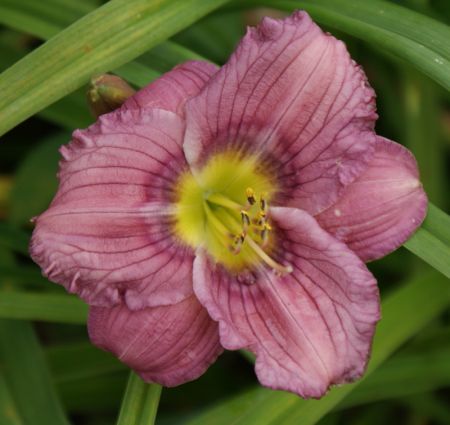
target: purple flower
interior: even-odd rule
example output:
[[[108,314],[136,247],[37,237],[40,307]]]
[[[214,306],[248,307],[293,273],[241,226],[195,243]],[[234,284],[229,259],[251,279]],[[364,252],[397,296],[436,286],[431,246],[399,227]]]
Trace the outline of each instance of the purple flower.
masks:
[[[405,148],[375,134],[375,95],[361,69],[349,56],[343,43],[320,30],[303,11],[282,20],[264,19],[258,28],[250,29],[226,65],[219,69],[207,62],[190,62],[179,66],[127,100],[120,109],[104,115],[87,130],[75,130],[71,144],[61,148],[60,187],[49,209],[37,219],[30,254],[51,280],[61,284],[90,304],[89,333],[95,345],[111,351],[146,379],[172,387],[200,376],[224,349],[247,349],[256,354],[256,373],[263,386],[295,392],[303,397],[321,397],[331,385],[351,381],[364,373],[379,312],[379,297],[376,281],[363,263],[383,256],[400,246],[423,221],[427,204],[413,156]]]

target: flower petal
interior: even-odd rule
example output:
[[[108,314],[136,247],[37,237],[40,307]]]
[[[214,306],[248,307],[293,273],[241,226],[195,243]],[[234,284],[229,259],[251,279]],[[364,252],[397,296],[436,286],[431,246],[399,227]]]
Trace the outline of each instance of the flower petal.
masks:
[[[173,214],[170,203],[175,198],[174,187],[178,175],[187,167],[180,144],[184,128],[183,120],[171,111],[156,110],[121,110],[103,115],[97,123],[85,131],[76,131],[72,142],[60,149],[64,159],[60,166],[60,186],[50,208],[37,219],[30,248],[31,255],[50,279],[65,286],[71,292],[76,293],[88,303],[101,306],[110,306],[125,300],[131,309],[177,302],[192,294],[191,274],[193,255],[190,249],[180,247],[173,237]]]
[[[184,145],[187,160],[193,168],[199,168],[214,153],[230,149],[261,156],[261,161],[278,180],[280,192],[277,204],[297,207],[314,214],[326,208],[336,200],[340,190],[364,170],[373,153],[375,112],[374,95],[361,69],[350,58],[344,44],[320,29],[305,12],[297,12],[283,20],[265,18],[257,28],[251,28],[227,64],[211,78],[200,94],[186,102],[187,126]]]
[[[128,109],[151,108],[155,108],[168,110],[184,116],[184,105],[187,99],[197,94],[204,85],[219,68],[214,64],[204,61],[190,61],[176,67],[171,71],[166,73],[152,83],[142,89],[124,103],[124,108]]]
[[[378,136],[375,154],[367,169],[352,183],[346,187],[342,195],[335,204],[320,214],[316,218],[321,226],[340,240],[344,241],[364,262],[383,257],[397,248],[406,241],[425,218],[427,205],[427,198],[419,180],[417,164],[411,152],[396,143]]]
[[[301,210],[288,208],[272,208],[271,213],[279,243],[278,249],[272,254],[279,263],[292,264],[293,272],[282,276],[263,267],[234,276],[202,254],[197,255],[194,264],[194,291],[213,319],[218,321],[221,342],[225,349],[248,349],[256,354],[256,373],[261,383],[271,388],[292,391],[304,397],[321,397],[330,385],[350,381],[358,377],[364,372],[368,358],[376,322],[379,318],[379,302],[376,282],[362,261],[343,244],[324,231],[310,215]]]
[[[146,382],[154,382],[167,386],[175,386],[194,379],[202,375],[223,350],[219,341],[217,324],[211,320],[205,309],[197,302],[196,297],[192,296],[177,304],[152,308],[147,308],[137,311],[129,310],[124,304],[110,308],[91,307],[89,316],[88,327],[90,337],[93,343],[103,349],[110,351],[139,374]]]

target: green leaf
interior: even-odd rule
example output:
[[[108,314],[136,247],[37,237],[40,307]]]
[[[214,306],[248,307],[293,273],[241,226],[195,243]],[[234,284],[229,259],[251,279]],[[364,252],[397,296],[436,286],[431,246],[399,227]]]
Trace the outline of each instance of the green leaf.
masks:
[[[116,413],[121,402],[123,393],[123,389],[127,385],[128,369],[122,371],[89,378],[84,380],[66,381],[58,382],[57,387],[64,404],[69,412],[97,414],[102,411],[108,410]],[[109,421],[108,425],[114,422]]]
[[[427,216],[422,226],[426,230],[435,235],[444,243],[448,246],[450,246],[450,216],[441,210],[436,206],[430,203],[428,206]]]
[[[424,228],[419,228],[417,231],[404,245],[407,249],[422,259],[449,278],[450,278],[450,264],[449,260],[450,256],[450,247],[444,243],[435,235]]]
[[[194,49],[206,57],[211,59],[215,62],[220,63],[226,62],[245,32],[244,20],[241,13],[218,13],[201,20],[175,36],[174,40],[183,45]]]
[[[70,133],[61,133],[47,139],[41,143],[36,145],[23,160],[16,173],[10,199],[11,204],[10,217],[12,224],[19,225],[29,222],[32,217],[41,213],[46,209],[55,193],[57,188],[57,180],[56,176],[60,157],[58,150],[61,145],[67,143],[71,138]]]
[[[0,21],[6,25],[19,31],[27,33],[43,39],[48,39],[57,34],[63,28],[71,24],[93,10],[95,6],[92,2],[90,3],[79,0],[75,1],[71,0],[45,0],[45,2],[37,2],[34,0],[2,0],[0,4]]]
[[[79,343],[61,344],[48,347],[45,351],[51,371],[57,384],[66,383],[72,383],[78,380],[84,380],[90,378],[97,378],[115,372],[128,370],[128,368],[110,353],[98,349],[88,342]],[[70,369],[66,366],[70,364]]]
[[[47,39],[94,8],[94,4],[82,4],[78,2],[74,3],[66,0],[50,0],[50,9],[59,11],[55,15],[44,8],[36,7],[34,0],[9,0],[0,6],[0,20],[3,24],[20,31],[25,31],[43,39]],[[164,41],[134,61],[128,63],[112,71],[138,87],[143,87],[159,76],[161,72],[165,72],[182,62],[190,60],[204,60],[204,58],[188,49],[170,41]],[[39,115],[48,120],[69,129],[86,127],[94,121],[87,109],[84,90],[79,90],[40,111]],[[13,60],[6,60],[4,53],[0,59],[9,65]],[[8,54],[12,48],[5,45]],[[7,13],[1,14],[3,9],[8,9]],[[52,29],[48,31],[41,29],[47,27]]]
[[[4,265],[0,264],[0,275],[4,280],[8,280],[7,282],[3,281],[1,283],[3,287],[9,290],[16,287],[15,284],[24,284],[33,286],[40,289],[47,289],[47,285],[50,289],[49,282],[40,272],[38,268],[31,266],[20,266],[12,264],[6,264]],[[11,285],[12,282],[14,285]]]
[[[72,93],[49,106],[39,112],[39,115],[45,119],[69,130],[73,130],[75,128],[82,128],[86,127],[94,122],[94,118],[89,112],[86,101],[86,89],[81,89]]]
[[[7,68],[17,61],[22,57],[24,53],[24,49],[18,49],[16,45],[19,34],[15,34],[11,31],[4,31],[0,33],[0,72]]]
[[[29,237],[27,233],[20,229],[16,227],[4,222],[0,222],[0,247],[2,246],[8,248],[25,255],[28,255],[28,243]]]
[[[305,9],[317,22],[339,30],[366,41],[391,54],[406,61],[450,91],[450,28],[443,23],[389,2],[373,0],[369,1],[339,0],[247,0],[236,4],[246,6],[263,4],[267,6],[288,11],[292,11],[296,9]]]
[[[47,0],[46,4],[51,3],[51,10],[58,10],[58,14],[49,13],[45,8],[37,7],[35,0],[6,0],[0,7],[0,22],[19,31],[24,31],[46,40],[80,18],[85,14],[94,10],[94,5],[64,0]],[[162,72],[168,71],[180,62],[195,59],[204,61],[204,58],[188,49],[170,41],[165,41],[155,47],[139,58],[137,62],[132,62],[123,66],[130,65],[129,69],[121,69],[116,73],[124,73],[123,77],[140,87],[148,83],[149,79],[145,73],[153,78],[159,76],[152,69]],[[41,31],[46,27],[52,27],[51,31]]]
[[[132,372],[131,372],[122,404],[119,417],[116,425],[150,425],[154,424],[160,396],[161,392],[161,386],[157,384],[146,384],[142,379]]]
[[[427,392],[450,385],[450,347],[447,343],[447,347],[443,346],[435,347],[424,352],[408,353],[397,355],[390,359],[360,384],[357,391],[353,391],[341,404],[339,407],[343,408],[390,398],[403,397],[408,395],[419,394]]]
[[[0,373],[0,423],[3,425],[23,425],[23,421],[21,419],[16,406],[13,398],[5,380],[3,376]]]
[[[98,412],[108,409],[115,412],[120,404],[129,371],[128,367],[111,354],[95,347],[87,341],[80,343],[74,343],[53,345],[46,348],[45,352],[54,381],[65,407],[71,412],[77,413]]]
[[[69,295],[49,294],[44,294],[27,292],[1,291],[0,296],[0,318],[5,318],[31,320],[45,321],[74,324],[85,324],[87,316],[87,305],[77,297]]]
[[[435,268],[446,276],[450,278],[450,217],[434,205],[429,204],[428,214],[422,226],[404,245],[409,250]]]
[[[4,133],[28,117],[86,83],[91,75],[109,71],[126,63],[226,2],[228,0],[162,0],[158,1],[138,0],[112,0],[81,19],[32,52],[0,75],[0,134]]]
[[[401,401],[407,407],[414,411],[415,413],[425,417],[430,420],[439,424],[446,425],[450,424],[450,408],[445,401],[441,401],[438,397],[432,394],[422,394],[406,398]]]
[[[0,362],[3,368],[5,379],[24,425],[68,425],[68,421],[56,395],[41,347],[30,324],[25,322],[0,320]]]
[[[144,65],[138,62],[130,62],[114,70],[114,73],[118,75],[138,87],[142,87],[148,85],[152,81],[159,77],[160,73],[151,69]]]
[[[156,46],[149,51],[140,56],[138,60],[149,67],[160,72],[165,72],[182,62],[193,60],[206,60],[204,57],[184,47],[170,41],[166,41]]]
[[[383,318],[378,325],[373,346],[372,357],[365,376],[367,377],[391,355],[396,349],[417,332],[426,324],[445,310],[450,303],[450,289],[447,279],[438,273],[434,272],[413,280],[393,292],[383,300],[382,307]],[[314,424],[334,408],[347,396],[365,380],[361,380],[354,383],[334,388],[320,400],[303,400],[292,394],[267,390],[262,388],[254,389],[221,404],[187,423],[191,425],[200,425],[212,423],[216,425],[225,425],[229,423],[251,425],[285,425],[297,423],[304,425],[310,425]]]
[[[411,150],[418,162],[420,173],[420,178],[429,199],[439,205],[445,203],[447,196],[446,173],[446,151],[447,147],[441,136],[440,122],[441,118],[439,93],[435,84],[410,68],[402,67],[401,71],[402,75],[400,91],[402,95],[402,104],[396,106],[403,114],[403,119],[398,120],[401,126],[401,137],[399,141]]]

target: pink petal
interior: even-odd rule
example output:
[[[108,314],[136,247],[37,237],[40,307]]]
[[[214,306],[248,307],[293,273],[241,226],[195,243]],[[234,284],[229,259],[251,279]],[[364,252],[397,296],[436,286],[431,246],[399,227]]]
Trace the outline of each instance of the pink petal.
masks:
[[[185,125],[179,115],[163,110],[119,110],[110,114],[103,115],[97,123],[85,131],[76,131],[72,142],[60,149],[64,159],[60,166],[60,186],[50,208],[37,219],[30,249],[32,257],[41,267],[45,275],[93,305],[110,306],[125,300],[131,309],[177,302],[192,294],[191,274],[193,255],[190,249],[180,247],[173,237],[173,212],[170,205],[174,198],[174,183],[186,165],[180,143]]]
[[[364,261],[373,260],[384,256],[396,249],[405,242],[422,222],[426,214],[427,198],[419,179],[417,164],[411,152],[402,146],[378,136],[375,155],[365,172],[344,190],[343,194],[335,204],[320,214],[316,218],[321,226],[339,239],[345,242]]]
[[[278,246],[273,255],[280,264],[289,264],[294,268],[292,273],[281,276],[263,267],[234,276],[227,272],[221,265],[213,264],[207,256],[199,254],[194,263],[194,291],[213,319],[219,322],[220,339],[224,348],[233,350],[245,348],[256,354],[256,373],[261,383],[271,388],[292,391],[304,397],[321,397],[330,385],[350,381],[360,376],[364,372],[368,358],[376,322],[379,318],[379,302],[376,282],[362,261],[342,243],[325,232],[310,215],[301,210],[288,208],[271,208],[271,216],[274,222]]]
[[[223,350],[219,341],[217,324],[211,320],[205,309],[197,302],[196,297],[192,296],[177,304],[144,309],[137,311],[129,310],[124,304],[111,308],[91,307],[88,324],[89,335],[93,343],[103,349],[110,351],[122,361],[131,367],[147,382],[154,382],[167,386],[175,386],[194,379],[202,375]]]
[[[336,200],[340,190],[364,170],[373,153],[375,112],[374,95],[362,70],[350,58],[344,44],[319,29],[305,12],[298,12],[283,20],[264,18],[259,27],[250,29],[227,64],[216,73],[198,96],[188,101],[186,105],[187,126],[184,149],[191,167],[198,168],[214,153],[229,149],[260,155],[262,164],[278,179],[280,192],[276,203],[298,207],[314,214],[326,208]]]
[[[218,69],[217,65],[204,61],[190,61],[176,67],[172,70],[139,91],[132,97],[125,102],[124,108],[128,109],[145,108],[159,108],[175,112],[181,116],[184,116],[184,105],[187,99],[197,94],[205,84]]]

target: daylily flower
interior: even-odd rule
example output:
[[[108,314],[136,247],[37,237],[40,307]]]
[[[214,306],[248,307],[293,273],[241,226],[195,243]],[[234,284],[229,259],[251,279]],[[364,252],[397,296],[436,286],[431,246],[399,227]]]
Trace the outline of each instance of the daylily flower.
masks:
[[[405,148],[375,134],[375,95],[360,67],[349,57],[344,44],[318,28],[304,11],[282,20],[264,19],[258,27],[250,29],[226,65],[220,68],[205,62],[190,62],[179,66],[127,100],[120,109],[104,115],[88,129],[74,131],[72,143],[61,148],[60,187],[49,209],[37,219],[31,245],[32,256],[51,280],[61,284],[90,304],[89,333],[95,345],[110,351],[135,370],[144,380],[174,386],[200,376],[224,349],[248,349],[256,355],[256,373],[263,386],[291,391],[305,397],[321,397],[331,385],[354,380],[364,373],[379,312],[379,297],[376,281],[364,263],[381,257],[400,246],[423,221],[427,204],[413,156]]]

